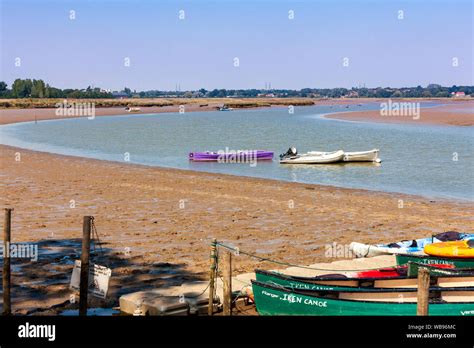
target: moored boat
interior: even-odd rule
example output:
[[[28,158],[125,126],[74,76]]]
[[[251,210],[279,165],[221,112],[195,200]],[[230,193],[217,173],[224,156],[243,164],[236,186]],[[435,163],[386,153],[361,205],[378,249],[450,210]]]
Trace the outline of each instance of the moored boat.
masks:
[[[377,244],[373,245],[360,243],[356,242],[352,242],[349,247],[352,253],[357,257],[369,257],[386,254],[414,253],[419,252],[423,252],[425,246],[433,243],[451,241],[460,241],[474,238],[474,234],[455,232],[457,231],[448,231],[446,232],[440,233],[431,237],[423,238],[412,240],[406,240],[398,242],[385,244]]]
[[[408,271],[408,267],[401,267],[389,269],[385,269],[378,277],[358,277],[359,273],[322,275],[315,277],[309,277],[293,276],[271,271],[256,270],[256,281],[297,289],[315,290],[362,291],[366,291],[382,289],[410,288],[416,290],[418,285],[418,281],[415,275],[420,265],[417,265],[416,272],[412,271]],[[458,288],[463,287],[474,287],[474,270],[459,270],[442,268],[438,271],[435,267],[429,267],[432,280],[430,285],[432,290],[439,288],[454,287]]]
[[[384,289],[374,292],[328,291],[318,291],[294,289],[262,282],[252,281],[252,289],[257,310],[260,315],[294,315],[353,316],[416,315],[417,309],[417,293],[411,289]],[[474,315],[474,290],[461,288],[445,289],[438,291],[431,297],[428,310],[429,315],[457,316],[464,315]]]
[[[203,152],[193,152],[189,153],[189,160],[194,161],[207,161],[225,163],[243,163],[252,161],[271,160],[273,159],[273,151],[255,150],[240,150],[238,151],[227,151],[209,152],[211,151]]]
[[[369,151],[351,152],[345,152],[344,154],[343,161],[346,162],[373,162],[380,163],[381,161],[379,157],[379,151],[378,149],[374,149]]]
[[[342,160],[345,162],[372,162],[381,163],[381,161],[379,157],[378,158],[379,153],[379,149],[375,149],[367,151],[351,152],[344,152],[344,156]],[[329,152],[317,151],[310,151],[306,154],[313,155],[321,155]]]
[[[304,154],[291,154],[287,155],[285,154],[280,156],[280,163],[283,164],[327,164],[341,162],[344,155],[344,151],[340,150],[332,152],[326,152],[318,154],[312,154],[308,153]]]

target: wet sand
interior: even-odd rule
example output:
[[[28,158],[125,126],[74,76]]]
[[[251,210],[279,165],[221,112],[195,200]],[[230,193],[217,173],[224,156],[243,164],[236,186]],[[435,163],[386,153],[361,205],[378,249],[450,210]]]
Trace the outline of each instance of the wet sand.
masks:
[[[47,120],[64,118],[66,117],[56,116],[56,108],[34,108],[30,109],[0,109],[0,124],[6,124],[22,122]],[[173,106],[162,106],[140,107],[140,111],[130,113],[131,115],[136,114],[167,113],[165,112],[179,112],[179,106]],[[123,115],[127,114],[123,107],[105,107],[101,108],[95,108],[96,117],[107,116]],[[206,111],[216,111],[217,104],[211,104],[202,107],[198,105],[192,104],[184,107],[185,112]],[[68,116],[73,118],[78,116]]]
[[[68,284],[73,260],[79,258],[83,216],[94,215],[103,250],[94,261],[113,269],[108,305],[116,305],[119,296],[128,292],[155,286],[170,286],[191,280],[206,279],[209,265],[209,243],[212,238],[238,246],[241,250],[295,264],[335,261],[327,256],[325,246],[334,242],[347,245],[352,241],[375,243],[417,238],[448,230],[472,231],[474,208],[471,203],[431,200],[421,197],[233,176],[151,167],[50,154],[0,146],[0,158],[2,180],[0,206],[13,208],[12,242],[40,242],[40,261],[15,266],[14,275],[14,306],[19,314],[69,300]],[[276,268],[274,264],[258,261],[242,255],[233,259],[235,273],[247,272],[257,268]],[[14,161],[19,152],[22,161]],[[399,208],[399,200],[403,200],[403,208]]]
[[[437,125],[466,126],[474,126],[474,101],[459,101],[457,102],[451,102],[447,105],[439,106],[430,108],[420,109],[420,114],[418,120],[410,116],[382,116],[379,110],[375,111],[351,112],[332,114],[325,117],[330,118],[345,120],[368,122],[391,123],[405,123],[417,125],[422,125],[426,124]]]

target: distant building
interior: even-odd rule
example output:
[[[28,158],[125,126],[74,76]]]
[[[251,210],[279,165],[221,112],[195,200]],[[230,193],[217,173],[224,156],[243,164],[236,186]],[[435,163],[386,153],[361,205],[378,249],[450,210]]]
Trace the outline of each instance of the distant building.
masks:
[[[463,97],[465,97],[465,95],[466,97],[465,92],[452,92],[451,95],[456,98]]]
[[[349,91],[349,92],[346,96],[346,97],[351,98],[355,98],[359,97],[359,93],[356,91]]]

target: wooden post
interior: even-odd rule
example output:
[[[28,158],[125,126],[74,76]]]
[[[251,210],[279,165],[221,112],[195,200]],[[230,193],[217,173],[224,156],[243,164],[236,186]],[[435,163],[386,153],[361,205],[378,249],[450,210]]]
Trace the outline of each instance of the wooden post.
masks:
[[[211,243],[210,254],[210,258],[209,285],[209,294],[208,311],[208,315],[211,316],[213,315],[214,298],[215,288],[216,262],[217,262],[216,250],[217,240],[214,238]]]
[[[89,272],[90,241],[91,225],[93,217],[91,216],[84,216],[83,223],[83,235],[82,244],[81,261],[80,284],[80,292],[79,311],[79,315],[83,316],[87,315],[87,300],[88,294]]]
[[[417,316],[427,316],[428,314],[429,297],[430,277],[429,270],[421,266],[418,271],[418,279],[417,302]]]
[[[230,316],[232,315],[232,252],[225,250],[223,257],[222,267],[223,265],[223,315]]]
[[[11,232],[11,216],[12,208],[5,208],[4,227],[4,243],[3,276],[2,282],[3,288],[3,315],[11,315],[11,292],[10,294],[11,286],[11,269],[10,265],[11,263],[10,254]]]

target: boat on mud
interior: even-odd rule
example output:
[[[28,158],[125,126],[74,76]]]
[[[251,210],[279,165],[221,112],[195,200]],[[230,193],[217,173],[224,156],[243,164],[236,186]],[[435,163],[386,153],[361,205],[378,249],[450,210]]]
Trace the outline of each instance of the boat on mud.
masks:
[[[451,265],[456,268],[461,269],[474,269],[474,258],[470,257],[443,257],[435,256],[420,254],[397,254],[396,259],[397,265],[406,265],[410,262],[417,263],[425,265]]]
[[[417,312],[417,292],[412,289],[380,289],[368,291],[344,291],[296,289],[266,282],[252,281],[252,290],[257,310],[260,315],[284,315],[339,316],[415,316]],[[474,316],[474,287],[469,288],[443,288],[430,292],[428,315],[457,316]]]
[[[462,241],[474,238],[474,234],[466,233],[462,233],[454,231],[448,231],[446,232],[440,233],[431,237],[423,238],[412,240],[405,240],[397,242],[385,244],[377,244],[373,245],[360,243],[356,242],[352,242],[349,247],[351,252],[357,257],[369,257],[387,254],[402,254],[422,252],[426,246],[433,243],[453,241]]]
[[[410,267],[396,267],[386,268],[374,271],[370,275],[367,272],[338,274],[330,274],[313,277],[305,277],[288,275],[273,271],[255,270],[256,278],[257,281],[296,289],[317,290],[360,291],[367,291],[381,289],[397,289],[399,288],[416,290],[418,286],[417,274],[419,267],[424,267],[429,269],[432,280],[430,286],[430,291],[435,291],[442,288],[461,288],[474,287],[474,269],[466,270],[461,270],[446,266],[436,267],[417,264],[410,264]]]

